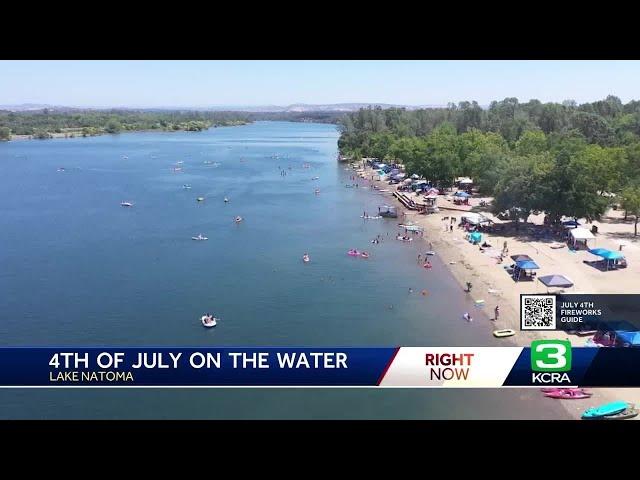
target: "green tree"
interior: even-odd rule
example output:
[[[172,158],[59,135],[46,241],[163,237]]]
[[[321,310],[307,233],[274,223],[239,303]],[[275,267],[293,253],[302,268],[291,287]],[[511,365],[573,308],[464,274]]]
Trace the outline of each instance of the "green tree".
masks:
[[[7,141],[11,140],[11,131],[10,127],[0,126],[0,141]]]
[[[621,195],[621,205],[628,216],[630,214],[634,216],[634,236],[638,236],[638,223],[640,220],[640,186],[636,185],[634,186],[630,186],[624,189]]]
[[[119,133],[122,129],[122,125],[121,124],[118,120],[114,119],[107,121],[107,123],[105,129],[106,132],[111,134],[115,134]]]

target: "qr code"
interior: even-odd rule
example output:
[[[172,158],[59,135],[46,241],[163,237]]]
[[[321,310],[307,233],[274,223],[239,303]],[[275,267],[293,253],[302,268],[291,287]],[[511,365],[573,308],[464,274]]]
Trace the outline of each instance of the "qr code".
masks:
[[[521,298],[521,330],[556,330],[556,298],[552,295],[523,295]]]

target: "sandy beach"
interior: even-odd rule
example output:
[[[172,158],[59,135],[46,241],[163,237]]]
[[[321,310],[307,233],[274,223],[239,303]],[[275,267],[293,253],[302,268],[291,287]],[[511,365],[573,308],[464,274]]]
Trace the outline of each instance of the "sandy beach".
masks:
[[[520,294],[547,293],[547,288],[538,281],[515,282],[503,267],[513,262],[507,258],[500,265],[497,260],[465,240],[465,231],[457,226],[463,211],[443,194],[437,199],[438,213],[424,215],[404,208],[392,193],[396,187],[379,180],[372,170],[366,169],[360,176],[373,188],[387,190],[384,194],[392,204],[397,205],[401,220],[424,227],[425,252],[430,242],[435,252],[450,270],[462,288],[470,281],[473,286],[470,295],[476,300],[485,300],[485,312],[491,319],[496,305],[500,306],[500,315],[498,321],[488,320],[486,334],[488,338],[494,329],[509,328],[517,331],[516,335],[505,339],[505,345],[529,346],[531,341],[538,338],[556,338],[569,339],[574,346],[584,344],[588,338],[556,331],[544,332],[524,332],[519,330],[519,310]],[[599,229],[596,238],[589,242],[590,248],[598,247],[618,251],[622,242],[622,250],[630,266],[624,269],[603,271],[583,262],[598,260],[595,256],[584,250],[573,252],[566,248],[551,249],[552,241],[530,237],[528,228],[543,224],[544,214],[530,215],[527,225],[521,224],[517,235],[510,231],[502,233],[483,233],[483,239],[497,250],[502,250],[505,240],[508,247],[508,255],[523,254],[531,256],[540,267],[538,275],[560,274],[569,278],[575,285],[565,293],[637,293],[640,287],[640,237],[634,237],[633,221],[624,221],[624,212],[611,210],[600,220],[587,225],[583,219],[579,221],[589,230],[593,224]],[[594,393],[590,399],[560,401],[573,418],[580,418],[581,413],[588,407],[616,400],[620,400],[640,404],[640,388],[623,389],[589,389]],[[472,210],[500,222],[485,208],[480,207],[480,202],[484,200],[489,204],[490,198],[475,196],[468,201]],[[457,217],[452,232],[449,227],[450,221],[444,217]],[[422,197],[410,192],[408,197],[417,201]],[[478,338],[478,345],[483,345],[483,338]]]

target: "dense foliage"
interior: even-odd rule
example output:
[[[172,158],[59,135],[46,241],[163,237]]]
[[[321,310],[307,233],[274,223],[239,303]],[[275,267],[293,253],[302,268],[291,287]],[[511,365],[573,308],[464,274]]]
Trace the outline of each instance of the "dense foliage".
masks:
[[[51,133],[75,135],[96,135],[104,133],[118,133],[122,131],[153,130],[162,130],[173,131],[177,130],[198,131],[206,129],[212,126],[219,126],[243,124],[249,121],[247,114],[234,112],[131,111],[127,110],[78,110],[62,112],[52,112],[45,109],[37,112],[7,112],[0,111],[0,139],[8,139],[9,134],[18,135],[30,135],[36,138],[50,138]]]
[[[355,158],[369,156],[405,164],[410,174],[416,173],[443,187],[449,187],[457,176],[471,176],[481,192],[494,197],[494,207],[497,212],[508,211],[515,217],[526,218],[533,211],[545,211],[556,221],[562,216],[596,219],[615,201],[637,218],[640,213],[640,102],[634,100],[624,105],[617,97],[609,96],[605,100],[579,105],[572,101],[543,104],[535,99],[521,104],[515,97],[492,103],[488,109],[483,109],[475,102],[465,102],[445,108],[408,111],[403,109],[362,109],[342,119],[339,146],[342,153]]]

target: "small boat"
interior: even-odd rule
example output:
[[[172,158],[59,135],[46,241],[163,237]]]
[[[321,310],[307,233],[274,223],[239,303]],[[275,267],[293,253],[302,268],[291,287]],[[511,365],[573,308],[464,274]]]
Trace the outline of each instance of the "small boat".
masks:
[[[217,320],[214,316],[203,315],[201,318],[201,322],[204,327],[209,328],[215,327],[217,324]]]
[[[502,329],[498,330],[494,330],[493,333],[494,337],[501,338],[508,337],[512,336],[516,334],[516,331],[512,329]]]
[[[305,253],[302,258],[303,262],[306,263],[310,262],[310,258],[308,254]]]
[[[359,251],[355,249],[352,249],[348,251],[347,254],[351,256],[359,256],[360,254],[360,252]]]
[[[193,236],[192,239],[193,240],[199,241],[208,240],[208,237],[206,237],[201,234],[197,235],[199,236]]]
[[[228,203],[229,201],[230,200],[226,197],[224,197],[224,203]]]
[[[618,414],[626,410],[630,406],[627,402],[619,401],[615,401],[597,407],[593,407],[586,410],[582,415],[581,419],[596,419]]]
[[[428,251],[427,250],[426,255],[434,255],[436,254],[435,251]]]
[[[360,218],[367,219],[380,219],[384,217],[380,216],[372,216],[366,215],[368,216],[360,216]]]
[[[409,242],[413,241],[413,238],[411,237],[404,237],[399,235],[399,236],[396,237],[397,240],[405,242]]]
[[[63,172],[66,171],[65,167],[60,167],[56,170],[59,172]]]
[[[345,188],[354,188],[353,185],[349,185],[347,184],[346,183]]]
[[[197,201],[200,202],[202,202],[206,199],[203,197],[197,197]]]
[[[237,216],[234,221],[236,222],[234,223],[239,223],[243,221],[243,218],[241,216]]]
[[[608,420],[622,420],[637,417],[639,412],[637,408],[630,407],[616,414],[603,417],[603,419]]]
[[[314,193],[317,194],[321,193],[320,192],[320,190],[319,189],[315,189]]]
[[[190,189],[192,188],[190,184],[184,184],[183,187],[185,189]]]
[[[558,389],[554,391],[545,392],[543,396],[556,399],[584,399],[592,397],[592,393],[587,392],[581,388],[570,388],[568,389]]]
[[[361,252],[360,256],[363,258],[369,258],[369,256],[368,252]]]
[[[313,177],[312,176],[312,180],[317,180],[320,178],[317,176]]]
[[[182,168],[180,167],[175,167],[171,170],[174,172],[179,173],[177,172],[182,172]]]
[[[204,161],[203,163],[206,165],[211,165],[215,162],[208,160]]]
[[[180,161],[176,162],[176,165],[180,165],[184,164],[184,161]]]
[[[126,207],[132,207],[134,204],[131,202],[123,202],[125,201],[121,202],[121,206]]]

